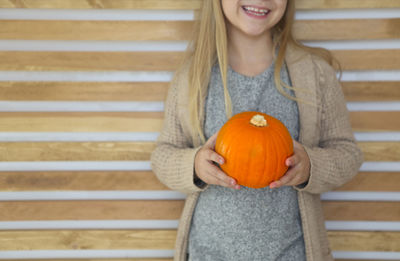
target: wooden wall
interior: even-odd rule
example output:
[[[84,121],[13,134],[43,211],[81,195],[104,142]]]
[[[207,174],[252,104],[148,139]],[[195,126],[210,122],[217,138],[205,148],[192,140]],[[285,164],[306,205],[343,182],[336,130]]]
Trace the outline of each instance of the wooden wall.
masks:
[[[150,154],[162,125],[164,101],[172,74],[183,51],[192,25],[193,11],[199,8],[201,0],[0,0],[0,260],[23,259],[102,260],[171,260],[178,219],[182,208],[184,195],[169,190],[157,181],[150,168]],[[351,115],[351,122],[366,161],[355,179],[339,189],[322,195],[331,245],[337,260],[400,260],[400,0],[298,0],[295,35],[307,44],[331,49],[343,64],[344,72],[342,82]]]

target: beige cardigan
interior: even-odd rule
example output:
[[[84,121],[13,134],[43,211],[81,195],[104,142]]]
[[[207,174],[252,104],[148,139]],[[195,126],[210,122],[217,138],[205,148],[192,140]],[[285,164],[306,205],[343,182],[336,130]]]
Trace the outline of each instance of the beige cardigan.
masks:
[[[285,59],[292,83],[295,87],[306,88],[308,92],[296,91],[296,97],[319,105],[311,106],[298,101],[300,123],[299,142],[303,145],[310,159],[311,165],[309,182],[302,188],[294,186],[298,191],[298,199],[306,250],[307,261],[326,261],[333,260],[327,237],[320,198],[320,194],[340,186],[355,176],[362,162],[362,154],[354,139],[345,100],[340,84],[332,67],[320,58],[292,46],[288,46]],[[187,80],[187,68],[183,67],[176,74],[168,92],[165,108],[163,128],[157,140],[156,148],[151,155],[151,165],[154,172],[161,181],[170,188],[187,194],[183,211],[181,216],[177,235],[174,261],[185,261],[188,235],[192,215],[199,193],[207,187],[201,189],[193,183],[194,165],[194,158],[196,153],[201,147],[199,138],[190,131],[189,118],[187,106],[188,85]]]

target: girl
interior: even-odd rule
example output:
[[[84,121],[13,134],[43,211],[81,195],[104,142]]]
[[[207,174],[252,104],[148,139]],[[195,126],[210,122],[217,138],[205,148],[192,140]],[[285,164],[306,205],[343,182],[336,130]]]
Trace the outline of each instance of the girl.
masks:
[[[293,38],[292,31],[295,9],[293,0],[203,0],[200,17],[195,26],[193,38],[188,47],[186,54],[171,83],[166,102],[163,128],[151,157],[152,169],[159,179],[170,188],[187,194],[178,230],[174,260],[241,260],[246,261],[267,260],[325,261],[333,260],[327,238],[319,194],[340,186],[351,179],[357,172],[362,162],[362,153],[355,143],[343,94],[333,66],[334,60],[327,50],[303,46]],[[276,117],[285,124],[292,136],[294,144],[294,154],[285,161],[289,169],[282,178],[261,189],[252,189],[239,185],[217,166],[225,161],[214,149],[217,132],[231,116],[243,111],[260,111]]]

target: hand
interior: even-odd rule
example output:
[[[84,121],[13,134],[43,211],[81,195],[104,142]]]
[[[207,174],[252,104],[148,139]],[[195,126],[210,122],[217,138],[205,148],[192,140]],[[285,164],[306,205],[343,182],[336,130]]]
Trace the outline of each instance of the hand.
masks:
[[[301,144],[294,140],[293,139],[294,145],[294,154],[286,159],[285,163],[289,168],[285,174],[277,181],[271,183],[269,188],[278,188],[285,185],[288,186],[293,186],[301,184],[305,182],[309,179],[310,173],[310,168],[311,164],[307,153],[304,148]]]
[[[221,165],[225,162],[222,156],[215,152],[215,144],[218,132],[217,132],[212,136],[210,137],[200,150],[196,153],[195,158],[195,172],[200,179],[208,184],[212,184],[219,185],[235,189],[239,189],[240,187],[235,180],[227,175],[217,166],[212,162],[217,162]]]

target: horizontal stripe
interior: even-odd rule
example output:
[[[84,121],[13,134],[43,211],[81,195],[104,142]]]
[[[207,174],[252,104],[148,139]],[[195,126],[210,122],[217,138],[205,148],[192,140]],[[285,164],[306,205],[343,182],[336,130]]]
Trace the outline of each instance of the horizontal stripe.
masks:
[[[22,230],[33,229],[37,230],[46,229],[178,229],[178,220],[47,220],[45,221],[6,221],[0,222],[0,230]],[[325,221],[325,226],[327,230],[335,230],[366,231],[400,231],[400,222],[363,221]]]
[[[0,171],[44,171],[67,170],[140,170],[151,170],[150,161],[77,161],[64,161],[42,162],[25,162],[21,161],[19,162],[0,162]],[[360,171],[388,171],[386,172],[395,171],[400,171],[400,162],[364,162],[361,166]]]
[[[156,141],[157,137],[159,136],[159,132],[111,132],[107,133],[91,132],[58,132],[15,132],[0,132],[0,142],[25,141]],[[379,137],[380,133],[377,134]],[[400,136],[400,133],[397,134]]]
[[[157,132],[131,132],[127,133],[123,132],[106,132],[102,133],[96,132],[0,132],[0,142],[31,141],[155,141],[160,134]],[[356,132],[354,134],[357,141],[400,141],[400,132],[364,132],[366,133]]]
[[[124,10],[102,9],[85,10],[73,9],[69,10],[65,9],[26,9],[2,8],[0,11],[0,19],[17,20],[21,19],[40,20],[113,20],[117,21],[126,20],[132,21],[137,20],[194,20],[194,10]],[[295,18],[297,20],[334,19],[368,19],[391,18],[396,18],[400,17],[400,8],[383,8],[381,9],[367,9],[313,10],[300,10],[296,11]]]
[[[29,191],[7,192],[0,192],[0,201],[21,200],[165,200],[185,199],[186,195],[176,191],[163,191],[159,190],[153,191],[147,191]],[[328,192],[321,194],[321,200],[330,201],[400,201],[400,192]]]
[[[339,230],[362,231],[400,231],[400,221],[398,222],[396,221],[392,222],[370,221],[325,221],[325,226],[327,230]]]
[[[360,171],[367,171],[365,172],[372,171],[400,171],[400,162],[363,162],[360,168]]]
[[[400,192],[328,192],[321,194],[321,200],[338,201],[400,201]]]
[[[47,72],[17,71],[0,71],[0,81],[71,81],[80,82],[78,81],[89,82],[93,81],[102,82],[169,82],[172,78],[173,72],[167,71],[156,71],[158,72],[142,71],[96,72],[74,72],[70,71],[60,72]],[[369,70],[365,71],[343,71],[341,81],[400,81],[400,71],[396,70],[378,71]]]
[[[68,71],[60,72],[44,72],[22,71],[0,71],[0,81],[72,81],[83,82],[87,81],[91,82],[95,81],[100,82],[169,82],[172,78],[173,72],[167,71],[159,71],[155,72],[143,71],[123,71],[115,72],[111,71],[97,72],[66,72]]]
[[[164,111],[164,102],[137,102],[133,101],[127,102],[123,101],[117,102],[91,101],[76,101],[71,102],[61,101],[0,101],[0,112],[24,112],[29,111],[33,112],[44,111],[49,112],[66,111],[66,112],[70,111],[101,112],[111,112],[115,111],[136,112],[157,112]],[[400,111],[400,102],[350,102],[346,104],[349,111]]]
[[[119,102],[90,101],[80,102],[71,102],[57,101],[53,102],[49,101],[42,101],[38,102],[34,101],[0,101],[0,111],[4,112],[31,111],[90,111],[95,112],[118,111],[127,111],[131,112],[136,111],[164,111],[164,102]]]
[[[78,171],[87,170],[119,170],[123,171],[138,170],[151,170],[150,161],[111,161],[107,162],[91,161],[81,161],[77,162],[65,161],[55,161],[53,162],[0,162],[0,171],[46,171],[69,170],[80,170]]]
[[[400,102],[347,102],[347,107],[349,111],[399,111],[400,109]]]
[[[15,259],[19,258],[22,259],[57,258],[62,259],[69,258],[85,258],[83,259],[92,258],[152,258],[150,257],[166,258],[173,257],[173,250],[127,250],[123,249],[113,250],[89,250],[76,249],[72,250],[28,250],[6,251],[0,251],[0,260],[5,259]]]
[[[356,259],[375,260],[399,260],[400,258],[400,252],[374,252],[370,251],[366,252],[346,251],[332,251],[333,255],[334,258],[341,259],[349,258],[350,259]]]
[[[97,51],[185,51],[187,47],[187,41],[89,41],[79,40],[75,41],[49,40],[0,40],[0,51],[86,51],[90,52]],[[321,47],[332,50],[359,50],[396,49],[400,46],[400,39],[383,39],[381,40],[355,40],[333,41],[303,41],[303,44],[313,47]]]
[[[8,221],[0,222],[0,230],[12,230],[35,229],[176,229],[178,226],[178,220],[55,220],[57,221],[49,220],[44,221]],[[382,222],[385,223],[396,223],[394,222]]]

